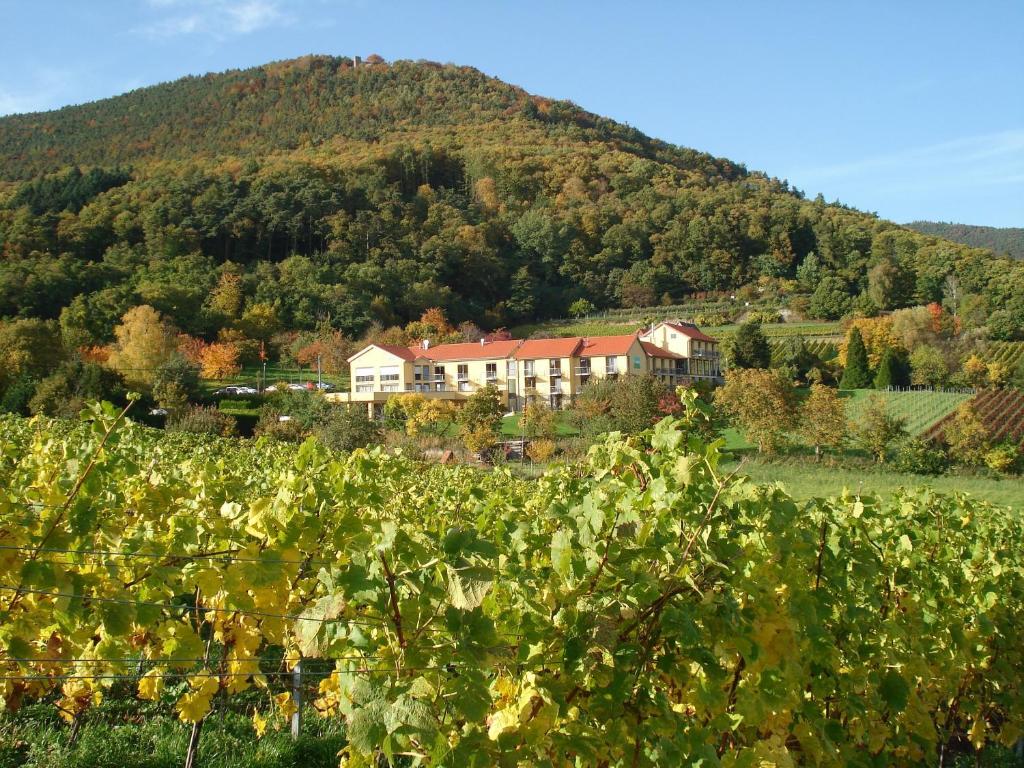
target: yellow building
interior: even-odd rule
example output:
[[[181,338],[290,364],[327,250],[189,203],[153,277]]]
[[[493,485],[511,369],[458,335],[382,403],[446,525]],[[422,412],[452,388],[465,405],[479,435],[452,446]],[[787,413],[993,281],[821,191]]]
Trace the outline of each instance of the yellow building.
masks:
[[[687,323],[667,321],[630,335],[494,341],[433,345],[426,341],[415,347],[371,344],[349,358],[352,391],[327,395],[334,402],[365,403],[372,415],[380,415],[384,404],[394,393],[417,392],[432,398],[464,400],[477,390],[493,384],[502,395],[503,404],[511,411],[519,411],[528,403],[541,399],[554,409],[566,408],[587,383],[595,379],[652,373],[670,385],[685,384],[696,379],[720,379],[718,342]]]

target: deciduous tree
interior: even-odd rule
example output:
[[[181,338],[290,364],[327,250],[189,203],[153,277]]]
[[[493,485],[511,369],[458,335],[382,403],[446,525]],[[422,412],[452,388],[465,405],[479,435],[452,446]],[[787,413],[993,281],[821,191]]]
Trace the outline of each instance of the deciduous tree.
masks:
[[[128,311],[122,318],[122,323],[115,328],[115,341],[108,362],[112,369],[120,373],[129,386],[147,389],[156,381],[158,368],[166,362],[176,350],[177,342],[175,334],[159,313],[151,306],[141,305]]]
[[[810,392],[800,409],[800,434],[815,450],[816,460],[820,460],[822,448],[840,450],[846,439],[848,427],[845,405],[835,389],[819,384],[813,384],[810,388]]]
[[[760,453],[773,453],[785,442],[786,434],[797,425],[797,412],[794,388],[788,377],[778,371],[762,369],[741,369],[732,369],[726,374],[725,385],[715,392],[715,402],[744,434],[748,440],[757,444]]]

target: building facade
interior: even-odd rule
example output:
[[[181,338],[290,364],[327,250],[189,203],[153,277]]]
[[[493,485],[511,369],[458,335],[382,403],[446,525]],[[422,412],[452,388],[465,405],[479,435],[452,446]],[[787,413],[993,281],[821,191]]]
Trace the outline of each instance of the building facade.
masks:
[[[398,393],[417,392],[429,397],[460,401],[490,384],[497,388],[508,411],[520,411],[529,403],[540,399],[556,410],[567,407],[584,386],[596,379],[652,374],[671,386],[684,385],[697,380],[719,381],[721,376],[718,342],[690,324],[665,321],[632,334],[610,336],[494,341],[432,345],[427,340],[414,347],[371,344],[349,358],[351,391],[326,395],[335,402],[366,404],[371,415],[379,415],[386,400]]]

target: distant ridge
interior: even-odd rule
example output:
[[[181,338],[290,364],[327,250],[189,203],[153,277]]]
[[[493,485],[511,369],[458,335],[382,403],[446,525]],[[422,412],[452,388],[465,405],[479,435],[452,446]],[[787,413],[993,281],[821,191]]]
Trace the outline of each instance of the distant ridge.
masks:
[[[921,233],[940,237],[974,247],[988,248],[999,254],[1005,254],[1018,259],[1024,259],[1024,228],[1012,227],[1003,228],[942,222],[916,221],[904,225]]]

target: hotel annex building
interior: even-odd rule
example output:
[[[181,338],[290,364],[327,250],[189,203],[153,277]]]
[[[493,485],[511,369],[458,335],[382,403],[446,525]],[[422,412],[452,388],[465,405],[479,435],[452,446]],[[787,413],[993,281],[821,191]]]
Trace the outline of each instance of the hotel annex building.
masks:
[[[488,385],[496,386],[508,411],[520,411],[528,403],[542,398],[552,409],[566,408],[585,385],[593,379],[612,378],[632,374],[652,374],[671,386],[701,380],[719,381],[721,376],[718,342],[689,323],[665,321],[629,335],[488,341],[432,345],[427,340],[415,347],[371,344],[349,358],[351,391],[327,395],[333,402],[365,403],[371,416],[379,414],[388,398],[400,393],[416,392],[431,397],[461,401]]]

